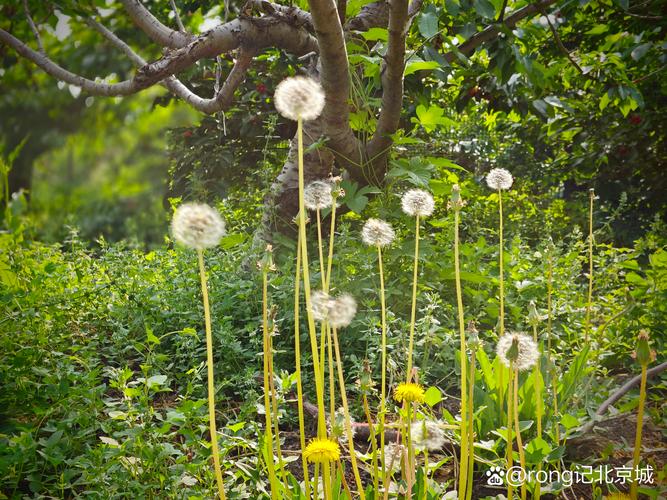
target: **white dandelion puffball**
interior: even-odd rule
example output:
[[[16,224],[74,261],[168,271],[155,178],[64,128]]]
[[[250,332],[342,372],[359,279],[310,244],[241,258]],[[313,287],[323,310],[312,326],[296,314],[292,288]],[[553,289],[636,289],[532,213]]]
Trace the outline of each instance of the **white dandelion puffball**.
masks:
[[[539,351],[537,343],[528,335],[521,333],[512,333],[510,332],[501,337],[498,342],[496,348],[496,352],[502,363],[509,367],[511,354],[509,352],[515,341],[518,348],[514,362],[514,368],[520,371],[524,371],[533,367],[537,362],[539,355]]]
[[[366,245],[383,247],[391,244],[395,237],[395,233],[391,225],[385,221],[372,218],[367,220],[362,230],[362,240]]]
[[[312,210],[324,209],[332,206],[333,202],[332,187],[330,183],[325,181],[312,181],[304,190],[304,203],[307,209]]]
[[[357,304],[354,298],[348,294],[342,294],[334,300],[330,300],[328,314],[329,324],[335,329],[346,327],[352,322],[357,310]]]
[[[446,441],[444,432],[436,421],[430,420],[421,421],[415,422],[411,425],[410,432],[412,442],[416,450],[423,450],[436,451],[441,449],[444,445]]]
[[[325,292],[320,290],[316,290],[311,295],[311,310],[313,317],[316,321],[324,321],[328,318],[331,299],[329,295]]]
[[[277,87],[274,96],[275,106],[279,113],[286,118],[297,121],[299,118],[305,121],[313,120],[318,117],[322,111],[325,101],[324,91],[319,83],[308,77],[297,76],[285,78]]]
[[[402,209],[405,214],[412,216],[418,216],[422,217],[429,216],[433,213],[434,207],[434,200],[431,194],[423,190],[417,189],[412,189],[405,193],[402,198]]]
[[[187,247],[199,250],[216,246],[225,233],[225,224],[218,211],[207,204],[193,203],[187,203],[178,207],[175,212],[171,223],[172,234],[175,240],[179,243]]]
[[[513,183],[513,178],[511,174],[508,170],[500,168],[494,168],[487,174],[486,179],[487,184],[491,189],[498,190],[509,190]]]

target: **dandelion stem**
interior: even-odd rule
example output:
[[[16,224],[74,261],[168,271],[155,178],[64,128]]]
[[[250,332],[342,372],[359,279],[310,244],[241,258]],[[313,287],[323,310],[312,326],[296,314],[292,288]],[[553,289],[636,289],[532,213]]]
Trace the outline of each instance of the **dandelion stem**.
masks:
[[[326,276],[324,270],[325,266],[323,254],[323,247],[321,225],[321,217],[320,210],[318,207],[316,210],[317,233],[318,239],[318,245],[319,261],[322,289],[326,291]]]
[[[362,393],[362,402],[366,418],[368,422],[372,453],[373,471],[374,492],[379,492],[379,475],[377,459],[377,444],[375,431],[366,393]]]
[[[518,370],[515,369],[513,375],[513,399],[514,409],[513,407],[514,420],[516,431],[516,438],[519,455],[520,464],[523,471],[526,471],[526,464],[521,435],[518,405],[518,381],[519,375]],[[526,484],[524,480],[521,484],[521,500],[526,500]]]
[[[333,194],[333,201],[331,210],[330,221],[330,232],[328,253],[326,278],[325,282],[324,291],[328,293],[330,288],[331,280],[332,266],[333,258],[334,242],[335,232],[336,210],[336,204],[337,194]]]
[[[542,418],[543,412],[542,389],[541,368],[540,366],[541,362],[541,352],[537,359],[533,374],[534,379],[535,393],[536,416],[537,424],[537,437],[541,439],[542,435]],[[541,495],[540,481],[536,481],[535,490],[533,495],[535,500],[539,500]],[[538,342],[537,337],[537,323],[533,322],[533,338],[536,343]],[[537,466],[538,473],[541,470],[542,466],[540,462]]]
[[[460,209],[458,205],[454,205],[454,254],[455,284],[457,300],[457,308],[460,338],[461,402],[460,408],[461,416],[461,424],[460,431],[461,441],[460,464],[460,474],[458,488],[458,498],[462,499],[466,498],[466,490],[468,486],[468,430],[467,407],[467,354],[465,332],[464,317],[461,282],[460,275],[459,252],[459,221]]]
[[[211,440],[211,445],[214,462],[215,473],[219,496],[220,500],[226,499],[221,471],[220,460],[217,438],[217,432],[215,418],[215,391],[213,361],[212,330],[207,284],[206,272],[204,262],[203,249],[197,249],[201,285],[204,309],[207,355],[208,400],[209,420],[209,424]]]
[[[498,338],[502,338],[504,334],[504,252],[503,229],[502,191],[499,187],[498,192],[499,224],[499,333]],[[498,396],[500,416],[500,420],[502,421],[503,411],[503,403],[504,399],[503,395],[504,387],[504,370],[501,369],[499,376],[498,392]],[[507,405],[511,404],[509,401]]]
[[[341,400],[343,408],[345,421],[345,427],[350,455],[350,459],[359,496],[363,500],[365,500],[365,495],[357,464],[349,410],[345,388],[345,384],[338,337],[336,328],[332,328],[333,343],[335,351],[335,356]],[[332,419],[335,417],[332,414]]]
[[[636,433],[633,454],[633,479],[631,485],[631,490],[630,494],[632,500],[636,500],[638,496],[638,484],[636,470],[637,472],[640,460],[643,423],[645,401],[646,401],[647,363],[642,363],[641,368],[641,372],[640,395],[637,418]]]
[[[300,313],[300,293],[301,253],[297,251],[295,275],[294,313],[295,335],[295,362],[298,414],[302,464],[304,481],[306,492],[306,497],[310,499],[310,482],[308,464],[303,452],[306,447],[302,381],[301,375],[300,344],[300,325],[299,321]],[[298,238],[300,240],[300,232]]]
[[[406,498],[412,498],[412,489],[414,481],[413,475],[414,473],[414,453],[411,433],[412,415],[413,409],[410,403],[406,402],[404,405],[406,416],[405,432],[407,449],[407,463],[405,468],[406,490]]]
[[[512,388],[513,390],[512,378],[515,372],[514,367],[514,363],[511,359],[509,369],[510,379],[507,392],[507,401],[508,405],[507,418],[507,424],[506,428],[507,434],[507,471],[511,470],[513,466],[513,438],[512,434],[513,424],[512,416],[513,412],[513,406]],[[513,483],[508,480],[508,485],[507,496],[508,500],[513,500]]]
[[[385,287],[382,254],[381,246],[377,244],[380,285],[381,317],[381,395],[379,421],[380,445],[380,455],[382,462],[382,474],[385,491],[385,496],[388,492],[388,485],[385,480],[386,476],[385,451],[385,434],[384,429],[385,425],[386,403],[386,394],[387,336],[386,313]]]
[[[277,456],[280,471],[285,489],[288,489],[287,477],[282,454],[279,429],[279,416],[277,394],[275,387],[275,382],[273,362],[273,347],[272,330],[269,328],[268,335],[269,380],[269,385],[271,398],[273,426],[275,430],[274,435]]]
[[[326,328],[328,357],[329,383],[330,392],[329,390],[330,404],[330,421],[333,426],[335,419],[336,396],[335,385],[335,375],[332,348],[332,328],[327,323]]]
[[[271,369],[271,350],[270,335],[268,321],[268,279],[267,270],[265,269],[262,274],[262,297],[263,351],[263,370],[265,423],[266,461],[268,472],[272,499],[277,499],[279,487],[275,472],[275,468],[273,458],[274,442],[272,428],[273,424],[272,415],[272,409],[273,405],[271,399],[272,392],[270,387]]]
[[[592,188],[589,191],[589,224],[588,247],[589,272],[587,304],[586,307],[585,334],[585,339],[587,345],[589,341],[591,326],[591,312],[593,288],[593,209],[595,194]]]
[[[547,356],[553,395],[553,412],[556,422],[558,421],[558,394],[557,379],[555,375],[555,368],[552,363],[552,340],[553,334],[552,330],[553,312],[552,298],[553,294],[553,248],[549,246],[547,262]],[[555,428],[556,447],[560,446],[560,431],[559,424],[556,423]]]
[[[409,331],[409,340],[406,381],[409,383],[411,378],[412,370],[415,323],[416,319],[416,304],[418,275],[419,239],[420,219],[419,214],[417,214],[415,218],[416,222],[415,231],[415,249],[413,269],[412,303],[411,310],[411,317]]]
[[[313,364],[318,412],[318,437],[325,438],[327,434],[325,415],[323,367],[324,360],[319,357],[315,323],[312,311],[309,266],[305,228],[306,224],[305,215],[304,190],[303,132],[302,120],[299,116],[297,123],[298,167],[299,202],[299,228],[302,259],[303,281],[310,341],[313,359]],[[323,469],[325,498],[331,498],[330,468],[329,464],[325,462]]]
[[[302,121],[299,117],[297,121],[298,161],[299,208],[299,228],[304,288],[309,334],[313,359],[313,365],[315,377],[315,383],[318,412],[318,437],[322,438],[326,437],[326,429],[323,380],[318,349],[315,324],[312,312],[309,266],[305,228],[306,228],[304,197],[304,175],[303,152],[303,140]]]
[[[469,369],[469,388],[467,416],[468,420],[467,433],[468,445],[467,447],[469,456],[468,461],[468,472],[467,476],[471,483],[467,489],[466,495],[466,499],[470,500],[472,496],[472,480],[474,468],[474,434],[473,430],[474,414],[474,395],[475,377],[476,355],[476,350],[471,348],[471,357]]]

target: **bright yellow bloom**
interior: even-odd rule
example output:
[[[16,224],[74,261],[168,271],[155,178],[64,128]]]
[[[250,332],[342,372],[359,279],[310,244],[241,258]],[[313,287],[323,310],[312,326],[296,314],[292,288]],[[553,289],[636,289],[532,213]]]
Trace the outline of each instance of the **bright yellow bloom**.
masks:
[[[328,439],[316,438],[309,443],[304,451],[304,455],[307,460],[312,463],[320,463],[337,461],[340,457],[340,450],[337,443]]]
[[[424,401],[424,390],[422,386],[418,384],[412,383],[400,383],[396,388],[394,392],[394,399],[399,402],[418,402],[420,403]]]

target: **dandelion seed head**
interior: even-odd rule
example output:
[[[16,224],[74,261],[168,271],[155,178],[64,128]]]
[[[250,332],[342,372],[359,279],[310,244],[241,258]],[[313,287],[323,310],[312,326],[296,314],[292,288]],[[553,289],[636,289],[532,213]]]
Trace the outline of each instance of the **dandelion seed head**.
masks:
[[[324,209],[332,206],[333,200],[332,186],[329,182],[323,181],[312,181],[304,190],[304,203],[307,209],[312,210]]]
[[[429,216],[433,213],[434,207],[434,200],[431,194],[423,190],[417,189],[411,189],[404,194],[402,198],[402,211],[408,215],[424,217]]]
[[[509,190],[513,183],[513,178],[511,174],[508,170],[501,168],[494,168],[487,174],[486,179],[487,184],[491,189],[498,190]]]
[[[194,203],[187,203],[179,206],[176,210],[173,217],[171,227],[173,237],[177,242],[186,247],[199,250],[216,246],[225,233],[225,224],[218,211],[206,204]]]
[[[319,83],[308,77],[297,76],[284,79],[276,88],[274,96],[275,106],[278,111],[282,116],[295,121],[300,118],[304,121],[312,120],[318,117],[322,111],[325,101],[324,91]]]
[[[395,233],[391,225],[385,221],[379,219],[371,218],[366,221],[366,222],[362,230],[362,240],[366,245],[383,247],[391,244],[395,237]]]
[[[413,383],[400,383],[396,388],[394,392],[394,399],[398,402],[415,402],[420,403],[424,401],[424,395],[425,393],[423,388],[421,385]]]
[[[330,301],[328,313],[329,324],[334,328],[343,328],[348,326],[352,321],[357,311],[357,304],[355,299],[349,294],[342,294],[335,299]]]
[[[415,422],[411,425],[410,432],[412,442],[416,450],[423,450],[436,451],[441,449],[445,443],[445,436],[444,432],[437,422],[432,420],[424,420]]]
[[[331,299],[329,295],[325,292],[320,290],[316,290],[311,295],[311,309],[313,317],[316,321],[324,321],[328,318]]]
[[[339,445],[335,442],[329,439],[324,438],[316,438],[309,443],[303,453],[307,461],[313,463],[336,462],[340,457],[340,452]]]
[[[528,335],[521,333],[515,333],[509,332],[499,339],[496,348],[496,352],[502,363],[509,367],[511,358],[516,357],[513,361],[515,370],[524,371],[533,367],[537,362],[539,355],[539,351],[537,343]],[[517,350],[513,356],[511,352],[514,344]]]

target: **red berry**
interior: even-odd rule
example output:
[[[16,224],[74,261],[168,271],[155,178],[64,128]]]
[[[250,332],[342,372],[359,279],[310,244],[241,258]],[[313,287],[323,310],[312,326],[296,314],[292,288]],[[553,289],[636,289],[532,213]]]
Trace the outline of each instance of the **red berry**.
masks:
[[[185,130],[182,135],[184,138],[188,138],[192,136],[192,134],[193,134],[191,130]]]
[[[642,119],[641,115],[634,113],[630,115],[628,119],[630,123],[634,125],[638,125],[642,123],[643,119]]]
[[[266,87],[263,83],[260,83],[256,85],[256,90],[260,93],[266,93],[267,88]]]

